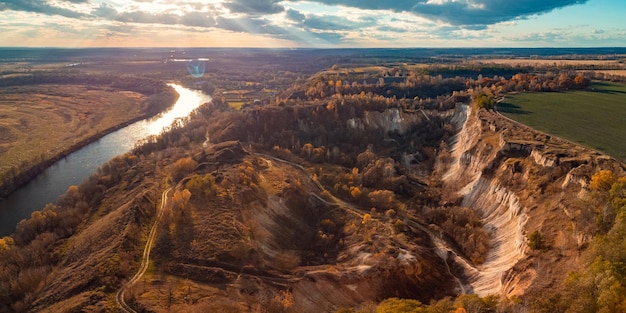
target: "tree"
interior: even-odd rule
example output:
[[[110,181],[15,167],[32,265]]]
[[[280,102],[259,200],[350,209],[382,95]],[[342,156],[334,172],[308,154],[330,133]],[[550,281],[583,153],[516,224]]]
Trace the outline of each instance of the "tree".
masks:
[[[215,181],[212,175],[209,174],[205,175],[199,175],[191,177],[185,184],[185,188],[189,190],[192,195],[196,195],[202,197],[210,196],[215,195],[216,191]]]
[[[372,217],[371,216],[369,213],[368,213],[364,214],[364,215],[362,219],[362,223],[363,225],[367,224],[368,221],[371,220]]]
[[[198,166],[197,162],[190,157],[186,157],[180,159],[176,161],[172,167],[171,172],[172,178],[175,182],[179,181],[194,170]]]
[[[498,298],[494,296],[489,296],[482,298],[475,294],[465,294],[458,297],[455,302],[455,306],[458,308],[462,308],[468,313],[480,313],[495,312],[496,307],[498,302]]]
[[[474,100],[478,108],[493,109],[496,103],[494,98],[493,95],[488,94],[480,92],[477,96],[476,96]]]
[[[354,186],[350,188],[350,193],[353,199],[358,199],[361,195],[362,194],[360,189],[357,187]]]
[[[612,184],[611,188],[609,191],[609,197],[611,204],[616,211],[626,211],[626,177],[620,177],[616,182]]]
[[[306,156],[309,160],[311,159],[311,155],[314,147],[311,143],[306,143],[302,148],[301,150],[302,154]]]
[[[594,174],[591,179],[590,184],[590,188],[593,190],[608,191],[616,180],[614,173],[610,170],[601,170]]]
[[[7,250],[12,246],[14,245],[14,241],[12,237],[5,236],[7,237],[0,238],[0,252]]]

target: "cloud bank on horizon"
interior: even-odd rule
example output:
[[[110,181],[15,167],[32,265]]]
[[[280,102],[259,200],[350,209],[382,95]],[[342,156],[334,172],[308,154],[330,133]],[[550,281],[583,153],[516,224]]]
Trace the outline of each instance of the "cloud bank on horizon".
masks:
[[[281,46],[304,47],[451,46],[497,46],[501,44],[512,46],[553,46],[619,45],[626,32],[626,25],[604,19],[598,26],[594,21],[572,16],[569,21],[566,14],[556,14],[568,10],[579,10],[593,2],[611,2],[615,0],[402,0],[387,1],[373,0],[109,0],[0,0],[0,45],[40,45],[44,46],[67,45],[96,46]],[[540,19],[548,19],[552,14],[554,21],[545,23]],[[612,9],[607,6],[607,17]]]

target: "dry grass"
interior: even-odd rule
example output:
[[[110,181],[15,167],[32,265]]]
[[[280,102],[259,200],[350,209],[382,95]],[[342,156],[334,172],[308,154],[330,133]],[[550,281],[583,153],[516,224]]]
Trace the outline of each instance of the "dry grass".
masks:
[[[9,87],[0,89],[0,175],[5,175],[8,170],[25,163],[30,164],[39,161],[43,158],[47,159],[59,154],[82,141],[143,115],[145,96],[132,92],[118,92],[99,87],[70,85],[40,85],[34,86]]]
[[[240,101],[229,101],[228,103],[230,107],[231,107],[236,110],[240,110],[241,108],[246,102]]]
[[[574,66],[579,65],[613,65],[619,63],[614,60],[577,60],[555,59],[479,59],[470,61],[470,63],[495,64],[501,64],[513,66],[535,66],[558,65],[556,66],[570,65]]]
[[[240,312],[242,308],[236,286],[232,287],[224,286],[212,286],[176,276],[160,274],[146,276],[138,285],[130,289],[130,294],[132,298],[136,298],[144,307],[154,312]]]
[[[594,72],[599,73],[614,75],[623,76],[625,76],[626,78],[626,70],[599,70]]]

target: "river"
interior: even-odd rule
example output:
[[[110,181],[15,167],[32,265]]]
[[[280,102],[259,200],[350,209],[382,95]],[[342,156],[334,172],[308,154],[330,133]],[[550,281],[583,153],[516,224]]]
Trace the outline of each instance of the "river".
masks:
[[[211,100],[209,96],[197,91],[191,90],[175,84],[170,84],[180,96],[171,109],[158,116],[139,121],[109,134],[91,143],[53,164],[42,173],[0,202],[0,237],[13,233],[18,222],[23,219],[29,217],[33,211],[40,210],[48,203],[55,203],[60,195],[64,193],[69,186],[79,184],[88,177],[102,164],[116,156],[125,153],[135,146],[137,142],[151,135],[159,134],[175,120],[189,115],[194,109]]]

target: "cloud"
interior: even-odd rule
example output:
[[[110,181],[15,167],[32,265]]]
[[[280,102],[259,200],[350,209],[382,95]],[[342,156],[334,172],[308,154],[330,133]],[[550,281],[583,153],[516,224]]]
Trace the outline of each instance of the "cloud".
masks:
[[[552,42],[563,41],[567,39],[568,35],[562,32],[554,31],[548,31],[546,32],[528,33],[523,35],[510,38],[511,40],[516,41],[541,42]]]
[[[243,13],[255,15],[271,14],[283,12],[286,9],[281,5],[277,5],[278,0],[232,0],[223,4],[227,8],[232,12],[237,13]]]
[[[91,11],[92,16],[103,18],[109,20],[127,23],[146,23],[150,24],[181,25],[195,27],[214,27],[216,23],[215,19],[210,13],[206,12],[193,11],[180,15],[168,13],[151,13],[140,11],[119,12],[109,4],[103,3],[98,7]]]
[[[107,18],[111,19],[118,15],[118,11],[108,3],[101,3],[101,5],[93,10],[91,14],[98,17]]]
[[[339,5],[363,9],[376,10],[390,10],[398,12],[405,11],[409,11],[415,5],[420,2],[425,2],[425,0],[396,0],[392,1],[370,0],[308,0],[311,2],[315,2],[324,4],[329,5]],[[292,0],[291,1],[297,2],[300,0]]]
[[[304,21],[306,18],[306,16],[300,12],[295,10],[290,9],[286,11],[286,16],[289,20],[300,23]]]
[[[175,14],[167,13],[162,13],[156,14],[140,11],[132,11],[130,12],[124,12],[119,14],[115,16],[115,20],[122,22],[139,23],[145,23],[162,24],[171,25],[180,24],[180,16]]]
[[[63,8],[50,5],[47,1],[43,0],[0,0],[0,11],[8,10],[19,11],[24,11],[28,12],[44,14],[49,15],[58,15],[71,18],[80,18],[85,16],[82,13]],[[88,0],[67,0],[64,2],[79,3],[83,3]]]
[[[207,13],[201,12],[189,12],[180,18],[180,24],[188,26],[205,27],[214,27],[216,24],[215,18]]]
[[[380,26],[376,29],[382,32],[386,32],[401,33],[405,33],[409,31],[408,29],[401,28],[389,26]]]
[[[262,18],[250,17],[241,17],[233,18],[217,17],[215,27],[226,30],[237,32],[255,34],[265,34],[283,36],[288,34],[288,32],[282,28],[271,24],[266,20]]]
[[[388,10],[396,12],[408,12],[431,19],[457,25],[490,25],[507,21],[526,18],[530,16],[549,12],[567,6],[585,3],[589,0],[555,0],[551,1],[541,0],[428,0],[403,0],[391,1],[369,0],[311,0],[315,2],[330,5],[341,5],[363,9],[378,10]]]
[[[539,0],[519,0],[515,1],[503,0],[477,0],[473,1],[454,2],[448,1],[440,3],[421,3],[414,6],[412,10],[417,14],[427,17],[448,22],[454,25],[489,25],[512,20],[525,18],[529,16],[546,13],[566,6],[585,3],[588,0],[555,0],[551,1]]]
[[[353,21],[347,19],[342,17],[329,15],[314,15],[310,14],[302,23],[302,25],[309,29],[324,30],[338,31],[347,30],[351,30],[359,28],[371,26],[375,24],[375,22],[371,20]]]

